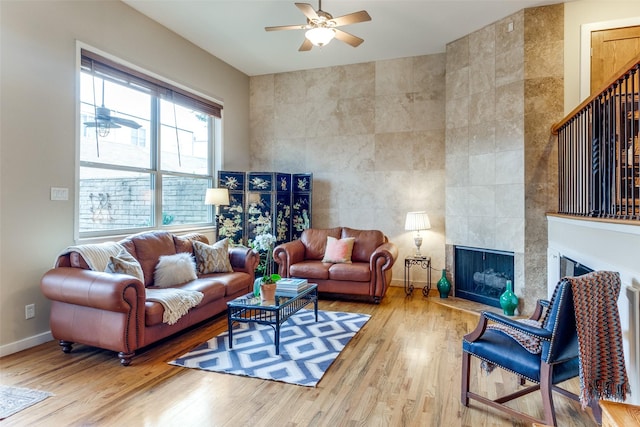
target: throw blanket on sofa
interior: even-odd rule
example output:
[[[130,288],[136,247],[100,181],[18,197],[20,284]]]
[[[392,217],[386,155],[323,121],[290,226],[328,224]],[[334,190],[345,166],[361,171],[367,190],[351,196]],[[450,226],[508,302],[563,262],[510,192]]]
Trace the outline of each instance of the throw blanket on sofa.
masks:
[[[580,358],[581,403],[584,409],[592,398],[597,400],[601,398],[622,401],[630,390],[625,365],[622,334],[617,302],[621,286],[620,273],[607,271],[600,271],[581,276],[565,278],[571,283],[573,293]]]
[[[70,246],[62,251],[59,256],[65,255],[74,252],[78,252],[84,259],[92,270],[97,271],[105,271],[111,256],[117,256],[124,247],[120,244],[116,242],[105,242],[105,243]]]
[[[164,308],[163,318],[163,322],[172,325],[174,324],[193,307],[197,305],[202,301],[204,294],[197,291],[191,291],[173,288],[162,288],[158,289],[150,288],[146,288],[146,300],[158,302],[162,304]]]

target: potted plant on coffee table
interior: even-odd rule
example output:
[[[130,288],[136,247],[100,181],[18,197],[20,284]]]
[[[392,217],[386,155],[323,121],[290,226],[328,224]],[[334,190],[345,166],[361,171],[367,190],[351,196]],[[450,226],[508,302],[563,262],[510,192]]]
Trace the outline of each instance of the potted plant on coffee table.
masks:
[[[254,285],[254,296],[261,295],[262,300],[275,300],[276,282],[281,279],[281,276],[272,272],[273,266],[273,247],[277,239],[270,233],[259,234],[254,240],[253,246],[258,252],[260,256],[260,263],[257,270],[263,276],[256,278]]]

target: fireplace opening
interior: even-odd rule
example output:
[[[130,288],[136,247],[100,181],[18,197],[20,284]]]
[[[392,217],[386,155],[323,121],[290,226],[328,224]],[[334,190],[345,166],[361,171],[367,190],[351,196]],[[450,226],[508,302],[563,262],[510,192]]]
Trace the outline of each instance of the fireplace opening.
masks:
[[[454,255],[455,283],[455,296],[500,308],[500,295],[505,292],[507,280],[514,281],[514,254],[511,252],[456,246]]]
[[[588,273],[594,271],[594,270],[575,261],[563,255],[560,258],[560,277],[571,277],[580,276]]]

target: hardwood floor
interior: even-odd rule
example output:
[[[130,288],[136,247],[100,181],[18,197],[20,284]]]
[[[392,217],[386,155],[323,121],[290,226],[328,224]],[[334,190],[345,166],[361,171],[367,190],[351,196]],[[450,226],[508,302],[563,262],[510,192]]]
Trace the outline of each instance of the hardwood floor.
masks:
[[[476,327],[477,315],[438,304],[436,295],[428,299],[416,291],[412,297],[405,297],[402,288],[392,288],[380,305],[355,302],[321,300],[320,309],[368,313],[373,317],[351,341],[315,388],[172,366],[166,363],[226,329],[226,317],[220,317],[148,349],[134,358],[131,367],[122,367],[113,352],[77,345],[71,354],[63,354],[54,341],[0,359],[0,383],[49,391],[55,395],[0,422],[0,426],[82,426],[86,425],[205,426],[402,426],[529,426],[473,401],[468,409],[460,404],[461,336]],[[481,374],[474,360],[471,389],[491,396],[518,388],[517,378],[498,369],[488,376]],[[556,394],[554,398],[559,426],[595,426],[590,410],[582,411],[578,403]],[[537,393],[513,402],[516,407],[537,417],[541,417],[541,400]],[[571,390],[578,391],[578,381],[568,383]]]

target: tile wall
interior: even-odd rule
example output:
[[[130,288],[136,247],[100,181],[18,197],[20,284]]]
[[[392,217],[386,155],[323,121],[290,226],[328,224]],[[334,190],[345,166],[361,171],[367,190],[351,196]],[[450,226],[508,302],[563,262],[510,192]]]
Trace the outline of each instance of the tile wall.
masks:
[[[557,5],[523,10],[447,45],[446,82],[446,255],[448,271],[453,271],[453,246],[459,245],[515,252],[515,292],[523,297],[521,311],[530,312],[536,299],[546,297],[546,212],[555,208],[556,194],[556,145],[549,131],[551,125],[563,117],[563,5]]]
[[[251,169],[314,173],[313,226],[320,228],[339,226],[366,229],[380,229],[400,248],[400,260],[394,267],[394,284],[401,285],[403,276],[403,259],[414,252],[413,235],[403,229],[406,212],[414,210],[427,210],[433,229],[423,232],[424,242],[421,251],[432,256],[434,266],[444,268],[445,90],[445,54],[431,55],[252,77],[250,81]],[[426,281],[426,271],[415,271],[416,281]]]

